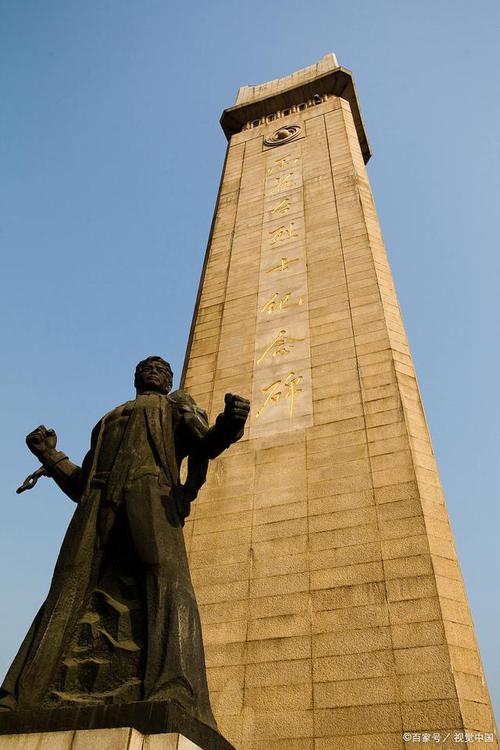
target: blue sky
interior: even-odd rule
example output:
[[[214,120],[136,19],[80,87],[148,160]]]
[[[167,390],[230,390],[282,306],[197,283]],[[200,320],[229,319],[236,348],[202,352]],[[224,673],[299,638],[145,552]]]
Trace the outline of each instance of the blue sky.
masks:
[[[500,704],[499,596],[499,399],[498,301],[500,201],[498,127],[500,108],[498,65],[500,4],[493,0],[472,3],[461,0],[349,0],[232,3],[225,0],[183,3],[154,0],[22,0],[0,0],[0,216],[3,421],[0,484],[0,587],[3,611],[0,638],[0,673],[4,673],[47,590],[58,549],[73,507],[46,479],[33,492],[17,497],[13,489],[37,465],[24,446],[24,435],[40,422],[58,429],[60,447],[78,462],[86,450],[91,427],[105,411],[132,396],[133,367],[140,358],[151,353],[166,355],[179,375],[225,150],[225,139],[218,123],[222,109],[233,104],[239,85],[264,82],[310,64],[334,50],[341,64],[353,70],[373,154],[369,173],[406,323],[493,698]]]

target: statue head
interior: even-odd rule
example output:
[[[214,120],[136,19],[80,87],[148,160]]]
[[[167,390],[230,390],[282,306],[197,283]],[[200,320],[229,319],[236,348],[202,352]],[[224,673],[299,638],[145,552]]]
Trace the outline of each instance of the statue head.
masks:
[[[173,375],[170,364],[161,357],[157,356],[150,356],[138,363],[135,372],[134,384],[138,394],[148,391],[153,391],[165,394],[169,393],[172,387]]]

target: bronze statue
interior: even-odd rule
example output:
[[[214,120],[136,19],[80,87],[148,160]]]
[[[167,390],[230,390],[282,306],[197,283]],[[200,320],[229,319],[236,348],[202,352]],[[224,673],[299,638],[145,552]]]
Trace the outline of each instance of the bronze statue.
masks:
[[[214,728],[215,724],[208,697],[200,620],[190,577],[182,528],[192,503],[205,480],[208,463],[241,437],[250,406],[246,399],[226,393],[224,410],[211,428],[206,414],[184,390],[171,393],[172,376],[171,366],[160,357],[149,357],[137,365],[135,376],[136,398],[108,412],[92,431],[91,446],[80,469],[56,448],[56,433],[41,426],[26,436],[28,446],[41,462],[46,472],[77,505],[58,558],[48,596],[37,615],[5,679],[0,694],[0,709],[49,708],[138,701],[174,701],[192,716]],[[181,485],[179,468],[183,459],[187,458],[187,480]]]

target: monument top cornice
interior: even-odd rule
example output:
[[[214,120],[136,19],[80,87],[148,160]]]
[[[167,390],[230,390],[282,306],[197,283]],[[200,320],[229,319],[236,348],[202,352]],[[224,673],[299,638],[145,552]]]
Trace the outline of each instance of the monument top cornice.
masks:
[[[224,110],[220,122],[228,141],[233,134],[240,132],[247,123],[298,105],[318,95],[335,95],[349,102],[361,149],[365,163],[370,159],[371,152],[351,71],[338,65],[335,56],[332,54],[327,56],[319,63],[280,79],[256,86],[245,86],[240,88],[236,104]]]

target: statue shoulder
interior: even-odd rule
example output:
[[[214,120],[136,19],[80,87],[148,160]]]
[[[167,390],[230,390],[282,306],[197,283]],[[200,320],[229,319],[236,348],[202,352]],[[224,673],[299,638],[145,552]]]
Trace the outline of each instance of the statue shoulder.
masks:
[[[190,423],[194,418],[198,423],[202,423],[203,427],[207,429],[209,424],[207,412],[196,404],[196,403],[192,396],[185,390],[180,389],[171,393],[170,393],[168,397],[172,405],[173,409],[177,412],[179,416],[183,417]]]
[[[135,400],[130,400],[111,409],[103,415],[100,421],[101,422],[111,417],[119,415],[125,411],[132,409],[135,403]]]
[[[121,416],[124,412],[129,411],[133,409],[135,401],[131,400],[126,402],[115,407],[104,414],[103,416],[95,426],[93,431],[97,431],[107,422],[112,421],[117,418]]]
[[[198,408],[195,401],[190,394],[186,391],[182,389],[177,390],[172,392],[168,395],[168,398],[171,402],[173,406],[179,409],[189,409],[194,407]]]

